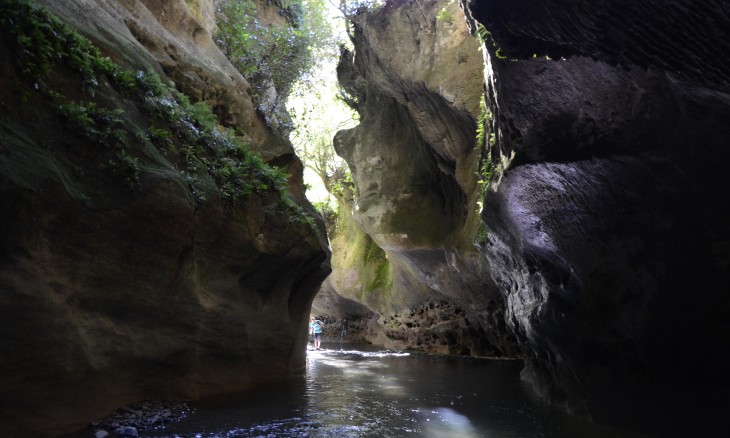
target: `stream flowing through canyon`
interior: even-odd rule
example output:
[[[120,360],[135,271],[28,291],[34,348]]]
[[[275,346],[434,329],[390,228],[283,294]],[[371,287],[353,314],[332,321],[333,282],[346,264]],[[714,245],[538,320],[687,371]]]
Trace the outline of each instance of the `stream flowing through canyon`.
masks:
[[[244,394],[215,399],[192,405],[194,411],[182,421],[168,425],[164,430],[142,432],[141,436],[210,438],[217,437],[558,437],[638,437],[642,435],[593,423],[542,403],[520,379],[521,361],[438,356],[401,352],[327,345],[322,351],[308,350],[305,372],[289,381],[265,386]]]

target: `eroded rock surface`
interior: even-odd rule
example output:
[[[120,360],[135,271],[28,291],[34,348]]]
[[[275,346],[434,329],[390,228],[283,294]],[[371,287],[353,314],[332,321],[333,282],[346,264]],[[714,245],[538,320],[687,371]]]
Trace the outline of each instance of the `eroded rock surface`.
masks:
[[[390,2],[380,10],[357,15],[354,20],[355,54],[344,49],[338,71],[339,82],[354,100],[361,117],[361,124],[353,129],[339,132],[335,138],[335,149],[350,165],[356,191],[352,205],[352,216],[361,233],[365,233],[358,256],[367,259],[370,246],[382,252],[380,269],[372,282],[344,274],[351,265],[335,263],[334,277],[338,293],[366,304],[389,320],[389,314],[408,315],[436,302],[464,310],[464,315],[447,312],[454,333],[488,333],[481,342],[472,342],[468,336],[454,335],[458,345],[448,341],[449,351],[478,355],[510,355],[515,353],[503,323],[501,297],[491,281],[486,264],[474,244],[479,229],[477,172],[480,151],[475,146],[476,124],[482,92],[483,71],[478,43],[470,34],[455,3],[431,1],[418,3]],[[410,348],[436,352],[446,352],[441,342],[424,342],[424,337],[442,329],[423,319],[422,324],[382,327],[370,340],[392,348]]]
[[[495,165],[504,169],[486,196],[484,216],[488,231],[487,255],[494,278],[507,298],[507,321],[525,352],[524,377],[549,400],[596,419],[663,436],[707,434],[718,427],[729,358],[728,296],[722,287],[728,272],[730,230],[727,225],[730,195],[725,179],[730,133],[730,91],[727,80],[727,57],[711,54],[727,43],[728,11],[726,2],[650,1],[609,3],[558,0],[543,2],[485,0],[465,3],[475,19],[484,24],[503,53],[516,59],[498,59],[490,40],[487,61]]]
[[[55,64],[43,80],[33,83],[18,60],[12,23],[3,22],[0,75],[0,281],[0,432],[5,436],[53,436],[76,429],[124,404],[145,399],[188,399],[240,389],[288,374],[303,365],[309,305],[329,269],[326,242],[300,212],[312,209],[303,199],[300,164],[287,140],[274,136],[257,116],[247,93],[247,85],[210,40],[212,1],[90,1],[39,2],[99,45],[103,54],[131,72],[123,90],[115,76],[99,75],[92,81],[70,67],[70,60]],[[213,160],[215,148],[232,148],[221,136],[212,133],[202,142],[202,127],[175,113],[179,108],[170,96],[134,95],[141,81],[151,77],[147,70],[160,73],[164,83],[171,79],[192,101],[207,101],[226,127],[236,128],[265,159],[290,172],[289,193],[299,207],[286,201],[270,184],[256,187],[233,202],[224,190],[193,156]],[[173,121],[142,107],[152,101],[156,103]],[[61,59],[61,52],[79,47],[62,47],[49,60]],[[254,163],[263,176],[271,172]],[[100,133],[98,126],[115,127]]]

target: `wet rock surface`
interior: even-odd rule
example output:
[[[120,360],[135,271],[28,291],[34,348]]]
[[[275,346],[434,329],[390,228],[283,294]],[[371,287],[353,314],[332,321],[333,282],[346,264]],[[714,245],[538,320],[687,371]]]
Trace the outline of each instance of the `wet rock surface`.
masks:
[[[506,332],[500,310],[490,309],[489,317],[492,321],[472,321],[463,309],[449,301],[433,301],[381,316],[373,328],[378,331],[370,334],[370,338],[387,348],[402,350],[416,350],[434,354],[473,355],[493,357],[505,355],[503,351],[493,346],[504,344],[504,340],[498,338],[500,332],[486,332],[483,327],[496,327],[502,324],[501,331]],[[499,301],[492,304],[497,309]]]
[[[730,133],[730,98],[725,57],[709,55],[718,47],[712,42],[723,33],[717,26],[729,18],[724,2],[642,1],[607,5],[584,1],[514,2],[486,1],[463,2],[476,20],[484,24],[504,54],[517,59],[500,59],[489,43],[487,86],[495,143],[492,153],[501,171],[486,196],[483,215],[488,231],[487,255],[492,273],[507,301],[507,322],[525,353],[524,378],[548,400],[597,420],[663,436],[709,433],[720,428],[722,393],[718,388],[727,386],[729,326],[727,322],[728,297],[716,286],[724,282],[728,265],[728,185],[724,183]]]
[[[107,416],[91,423],[87,431],[74,435],[79,438],[86,437],[102,438],[130,437],[144,436],[145,431],[164,428],[166,424],[182,420],[193,412],[187,402],[155,401],[144,401],[138,403],[134,403],[118,409]]]

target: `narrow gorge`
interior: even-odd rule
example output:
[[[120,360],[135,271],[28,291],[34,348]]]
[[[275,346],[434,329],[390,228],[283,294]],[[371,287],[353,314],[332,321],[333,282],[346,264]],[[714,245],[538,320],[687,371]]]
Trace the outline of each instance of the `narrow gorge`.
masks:
[[[214,3],[166,1],[127,2],[84,0],[71,2],[36,2],[54,15],[40,12],[24,2],[2,1],[2,31],[0,191],[3,207],[0,242],[1,387],[2,435],[7,436],[52,436],[81,427],[122,405],[144,399],[190,399],[247,388],[298,370],[304,359],[309,306],[329,270],[329,253],[321,221],[303,195],[300,163],[287,139],[273,131],[252,105],[249,86],[212,41]],[[98,50],[73,32],[74,28],[91,40]],[[237,139],[213,125],[235,130]]]
[[[332,224],[308,201],[302,163],[289,138],[291,122],[283,104],[290,85],[245,79],[230,51],[220,47],[219,28],[227,19],[218,0],[0,0],[0,282],[0,434],[4,436],[57,436],[78,431],[117,408],[144,400],[195,400],[248,390],[301,373],[307,357],[307,326],[310,314],[327,321],[329,341],[363,342],[385,349],[521,362],[521,381],[542,401],[583,418],[651,436],[709,436],[721,430],[730,361],[730,298],[723,292],[730,263],[729,186],[724,181],[730,135],[730,7],[724,0],[629,0],[610,3],[581,0],[396,0],[340,3],[350,39],[340,47],[336,73],[342,98],[357,115],[358,125],[335,133],[331,146],[349,169],[331,192],[338,207]],[[303,26],[296,18],[308,1],[248,0],[237,4],[255,5],[260,23]],[[340,320],[349,320],[350,334],[339,335]]]

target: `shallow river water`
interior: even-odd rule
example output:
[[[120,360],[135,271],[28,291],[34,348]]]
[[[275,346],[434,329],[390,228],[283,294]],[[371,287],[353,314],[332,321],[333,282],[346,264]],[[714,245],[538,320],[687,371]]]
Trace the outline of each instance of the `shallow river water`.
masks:
[[[632,437],[640,436],[625,431],[595,424],[542,404],[518,378],[522,362],[458,357],[430,356],[414,353],[342,349],[338,348],[307,352],[306,374],[290,381],[270,386],[240,395],[213,400],[194,405],[195,411],[181,422],[168,425],[164,431],[144,432],[143,436],[166,437],[416,437]]]

